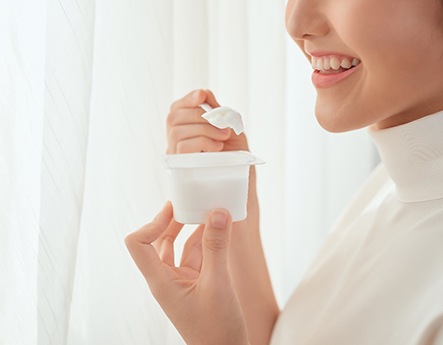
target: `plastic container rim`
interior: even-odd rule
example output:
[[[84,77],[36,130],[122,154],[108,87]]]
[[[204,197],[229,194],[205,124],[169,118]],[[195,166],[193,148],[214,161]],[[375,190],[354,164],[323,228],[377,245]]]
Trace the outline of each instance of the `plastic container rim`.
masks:
[[[240,166],[264,164],[264,161],[247,151],[223,151],[221,152],[203,152],[195,153],[173,154],[167,154],[164,159],[167,168],[172,169],[187,169],[202,168],[219,167]],[[232,157],[232,161],[227,161],[231,155]],[[204,160],[210,160],[209,163]],[[217,159],[221,159],[218,162]]]

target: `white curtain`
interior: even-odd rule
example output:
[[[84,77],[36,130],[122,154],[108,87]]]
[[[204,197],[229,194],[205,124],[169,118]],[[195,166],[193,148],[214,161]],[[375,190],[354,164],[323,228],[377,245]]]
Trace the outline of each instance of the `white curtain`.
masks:
[[[258,168],[258,184],[262,214],[262,236],[273,282],[279,302],[283,306],[340,210],[377,161],[373,148],[364,131],[338,135],[329,135],[317,125],[313,114],[314,92],[309,80],[310,67],[286,36],[284,26],[284,1],[146,0],[0,0],[0,344],[11,345],[184,344],[155,301],[124,247],[124,235],[149,221],[158,211],[167,198],[162,159],[165,149],[165,121],[170,103],[195,88],[211,88],[221,103],[237,109],[243,114],[252,152],[268,162]],[[191,229],[186,228],[178,244],[178,250]]]

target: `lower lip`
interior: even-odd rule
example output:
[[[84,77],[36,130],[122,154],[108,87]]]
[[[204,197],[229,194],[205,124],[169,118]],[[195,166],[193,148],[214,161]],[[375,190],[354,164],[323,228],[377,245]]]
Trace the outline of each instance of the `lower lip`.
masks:
[[[331,74],[322,74],[317,71],[314,71],[312,75],[312,81],[315,87],[318,88],[325,88],[332,87],[358,70],[361,64],[358,65],[348,70],[342,72]]]

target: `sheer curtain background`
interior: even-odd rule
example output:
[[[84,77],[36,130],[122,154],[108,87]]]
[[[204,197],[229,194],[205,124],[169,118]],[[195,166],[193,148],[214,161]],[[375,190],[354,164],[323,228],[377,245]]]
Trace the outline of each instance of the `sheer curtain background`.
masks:
[[[310,82],[310,68],[304,57],[287,37],[284,28],[284,1],[247,0],[243,1],[188,0],[184,1],[130,0],[0,0],[0,263],[0,344],[52,344],[57,345],[184,344],[149,293],[146,283],[130,258],[123,244],[124,235],[148,222],[161,208],[167,197],[162,158],[166,147],[165,122],[171,102],[196,88],[211,88],[221,103],[237,109],[243,114],[252,152],[268,162],[258,168],[258,183],[262,216],[262,237],[278,301],[283,307],[339,212],[376,163],[377,157],[364,130],[346,134],[328,134],[317,125],[313,112],[315,94]],[[179,252],[185,236],[191,229],[186,228],[178,244]]]

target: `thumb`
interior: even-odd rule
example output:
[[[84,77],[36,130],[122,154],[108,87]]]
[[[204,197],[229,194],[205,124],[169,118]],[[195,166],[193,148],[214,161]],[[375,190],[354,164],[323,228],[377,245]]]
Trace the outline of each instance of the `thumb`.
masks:
[[[214,108],[219,107],[220,107],[220,105],[216,99],[216,98],[212,91],[208,89],[206,89],[205,92],[206,97],[204,101]]]
[[[232,224],[232,219],[230,213],[224,209],[216,209],[211,212],[203,233],[202,246],[203,258],[202,271],[209,273],[214,272],[223,273],[227,271],[228,263],[228,255],[230,239],[230,235]]]

